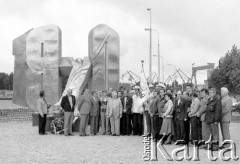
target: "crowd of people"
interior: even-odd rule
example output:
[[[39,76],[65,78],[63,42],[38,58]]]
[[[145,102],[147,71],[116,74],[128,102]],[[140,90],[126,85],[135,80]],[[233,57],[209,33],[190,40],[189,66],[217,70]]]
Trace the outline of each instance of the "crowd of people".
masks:
[[[140,91],[140,87],[136,86],[131,90],[127,90],[122,88],[118,91],[113,91],[110,89],[107,91],[93,91],[90,94],[88,89],[85,89],[83,94],[80,96],[79,103],[76,104],[76,99],[72,94],[72,89],[67,90],[67,95],[62,98],[61,105],[64,111],[64,132],[65,136],[73,135],[72,130],[72,125],[74,117],[74,110],[76,105],[80,119],[79,136],[87,136],[86,131],[86,127],[90,121],[90,135],[110,135],[114,136],[127,135],[152,136],[152,138],[157,140],[162,139],[163,144],[170,144],[178,140],[179,145],[188,144],[195,144],[201,140],[206,141],[199,148],[217,150],[229,146],[229,144],[224,144],[219,147],[219,129],[220,127],[223,140],[230,140],[230,134],[229,127],[231,120],[231,115],[232,101],[228,94],[228,88],[222,87],[219,94],[214,87],[209,89],[204,88],[198,91],[193,91],[192,85],[187,85],[186,91],[179,90],[174,94],[171,89],[166,89],[161,87],[155,88],[150,87],[150,95],[144,102]],[[39,134],[45,134],[44,128],[46,119],[46,110],[48,106],[42,90],[38,101],[39,121]],[[212,147],[206,146],[209,139],[211,139]]]

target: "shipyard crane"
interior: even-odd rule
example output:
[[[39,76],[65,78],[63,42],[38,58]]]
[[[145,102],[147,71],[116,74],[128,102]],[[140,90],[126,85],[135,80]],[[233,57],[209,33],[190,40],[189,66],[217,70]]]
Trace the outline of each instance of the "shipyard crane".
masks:
[[[207,65],[194,67],[193,66],[195,63],[192,64],[192,73],[191,81],[192,83],[194,77],[195,82],[195,86],[197,86],[196,72],[200,70],[213,70],[215,65],[215,63],[207,63]]]

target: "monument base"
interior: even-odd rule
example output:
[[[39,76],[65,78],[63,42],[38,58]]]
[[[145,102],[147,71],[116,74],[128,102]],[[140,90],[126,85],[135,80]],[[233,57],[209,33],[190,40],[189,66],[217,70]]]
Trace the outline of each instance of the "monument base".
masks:
[[[32,126],[38,126],[39,124],[39,113],[35,112],[33,112],[32,115]]]
[[[72,126],[72,131],[75,132],[79,132],[80,120],[80,118],[77,118],[77,119]]]
[[[54,119],[54,117],[52,116],[47,116],[46,121],[46,125],[45,130],[46,132],[50,132],[51,130],[51,123]]]

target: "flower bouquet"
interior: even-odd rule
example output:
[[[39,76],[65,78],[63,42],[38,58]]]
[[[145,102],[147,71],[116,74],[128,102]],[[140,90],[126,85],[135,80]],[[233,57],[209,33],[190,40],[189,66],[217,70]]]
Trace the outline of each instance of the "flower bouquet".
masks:
[[[50,130],[52,133],[57,134],[63,134],[64,133],[63,128],[64,130],[64,122],[63,118],[58,117],[60,118],[55,118],[51,123],[50,128],[51,126]]]

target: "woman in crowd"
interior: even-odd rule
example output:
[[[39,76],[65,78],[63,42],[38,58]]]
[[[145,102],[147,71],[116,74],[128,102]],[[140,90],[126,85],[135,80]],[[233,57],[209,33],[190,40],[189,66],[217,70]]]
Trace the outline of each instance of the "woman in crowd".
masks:
[[[166,103],[165,103],[163,111],[164,113],[162,114],[163,120],[162,126],[161,128],[160,135],[163,135],[167,137],[167,139],[165,143],[166,144],[171,144],[171,136],[174,135],[174,131],[173,126],[172,117],[173,107],[172,96],[170,93],[166,93],[165,96]]]
[[[110,118],[111,130],[112,136],[119,136],[120,134],[120,119],[122,116],[122,105],[121,100],[117,98],[117,93],[118,92],[114,91],[112,93],[112,98],[108,100],[106,115],[107,118]]]
[[[198,95],[195,91],[192,95],[192,100],[191,109],[189,113],[188,114],[189,118],[190,116],[191,132],[191,142],[193,145],[193,141],[197,141],[201,135],[202,134],[198,134],[199,130],[198,131],[199,127],[199,123],[197,115],[197,113],[199,110],[200,104],[200,100],[198,99]]]
[[[221,89],[221,93],[222,99],[221,98],[222,106],[222,111],[221,115],[220,124],[222,135],[223,141],[226,140],[230,140],[230,134],[229,127],[231,120],[232,101],[228,94],[228,89],[226,87],[222,87]],[[228,144],[226,143],[222,145],[223,149],[225,146],[226,148]]]

